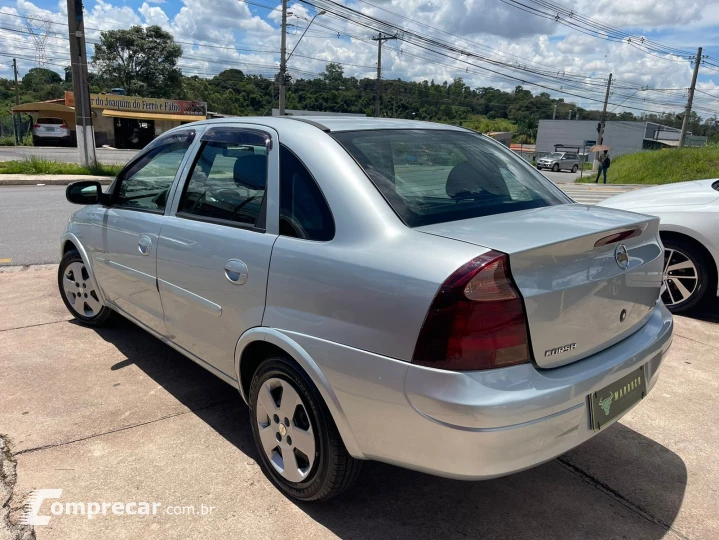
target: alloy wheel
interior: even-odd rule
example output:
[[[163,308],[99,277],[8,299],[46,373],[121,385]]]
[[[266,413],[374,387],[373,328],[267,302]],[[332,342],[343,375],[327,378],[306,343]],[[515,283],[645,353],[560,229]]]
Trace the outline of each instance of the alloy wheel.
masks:
[[[272,466],[285,480],[296,483],[305,480],[311,472],[315,459],[316,444],[313,430],[306,407],[298,393],[288,381],[272,377],[263,383],[258,396],[256,410],[256,418],[262,448]]]
[[[699,284],[699,278],[696,266],[692,260],[685,254],[678,250],[674,249],[666,249],[664,256],[664,268],[663,277],[665,288],[662,298],[665,304],[670,307],[679,305],[687,301],[695,292]]]
[[[72,262],[64,269],[62,281],[63,291],[66,298],[72,309],[78,314],[88,318],[92,318],[99,314],[103,307],[89,277],[89,273],[82,262]]]

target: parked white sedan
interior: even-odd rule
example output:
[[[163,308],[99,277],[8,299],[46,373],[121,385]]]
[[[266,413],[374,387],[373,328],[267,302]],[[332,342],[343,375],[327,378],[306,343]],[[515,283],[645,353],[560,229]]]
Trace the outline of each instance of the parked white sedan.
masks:
[[[603,201],[599,205],[652,215],[660,218],[660,236],[665,248],[664,280],[666,285],[663,297],[665,305],[674,313],[684,312],[694,307],[708,294],[719,295],[717,288],[717,269],[719,265],[719,179],[710,179],[690,182],[684,182],[637,190],[615,196]]]

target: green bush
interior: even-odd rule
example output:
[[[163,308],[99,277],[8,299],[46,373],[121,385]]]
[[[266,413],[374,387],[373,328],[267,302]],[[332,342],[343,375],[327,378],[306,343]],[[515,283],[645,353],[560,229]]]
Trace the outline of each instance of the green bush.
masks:
[[[622,184],[663,184],[719,177],[719,144],[713,144],[704,147],[694,148],[669,149],[646,151],[624,155],[612,160],[611,165],[607,172],[607,183]],[[581,181],[588,182],[594,182],[594,176],[586,177]]]

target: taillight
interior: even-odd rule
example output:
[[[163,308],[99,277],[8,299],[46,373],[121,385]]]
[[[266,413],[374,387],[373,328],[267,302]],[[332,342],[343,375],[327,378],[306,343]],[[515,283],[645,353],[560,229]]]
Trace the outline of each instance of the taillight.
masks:
[[[33,126],[33,128],[40,128],[40,124],[35,123]]]
[[[472,260],[453,273],[444,283],[436,295],[423,324],[412,359],[413,363],[441,369],[466,371],[498,368],[529,362],[528,335],[522,301],[508,271],[508,260],[505,254],[493,250]]]
[[[64,123],[59,126],[62,129],[66,129],[68,128],[67,124]]]

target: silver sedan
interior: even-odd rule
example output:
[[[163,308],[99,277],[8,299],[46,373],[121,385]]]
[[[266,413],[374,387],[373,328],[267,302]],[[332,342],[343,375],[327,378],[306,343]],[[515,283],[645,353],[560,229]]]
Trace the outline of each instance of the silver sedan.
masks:
[[[94,327],[119,313],[238,389],[249,406],[251,426],[263,468],[271,481],[288,496],[303,500],[325,500],[349,486],[364,459],[377,460],[456,479],[487,479],[522,470],[554,458],[604,430],[644,398],[654,385],[672,335],[672,318],[660,299],[663,259],[656,218],[618,210],[576,204],[530,166],[490,138],[451,126],[387,119],[290,117],[226,119],[188,124],[158,137],[125,167],[105,194],[95,182],[79,182],[67,187],[68,200],[85,206],[72,217],[62,238],[58,282],[64,303],[77,319]]]

